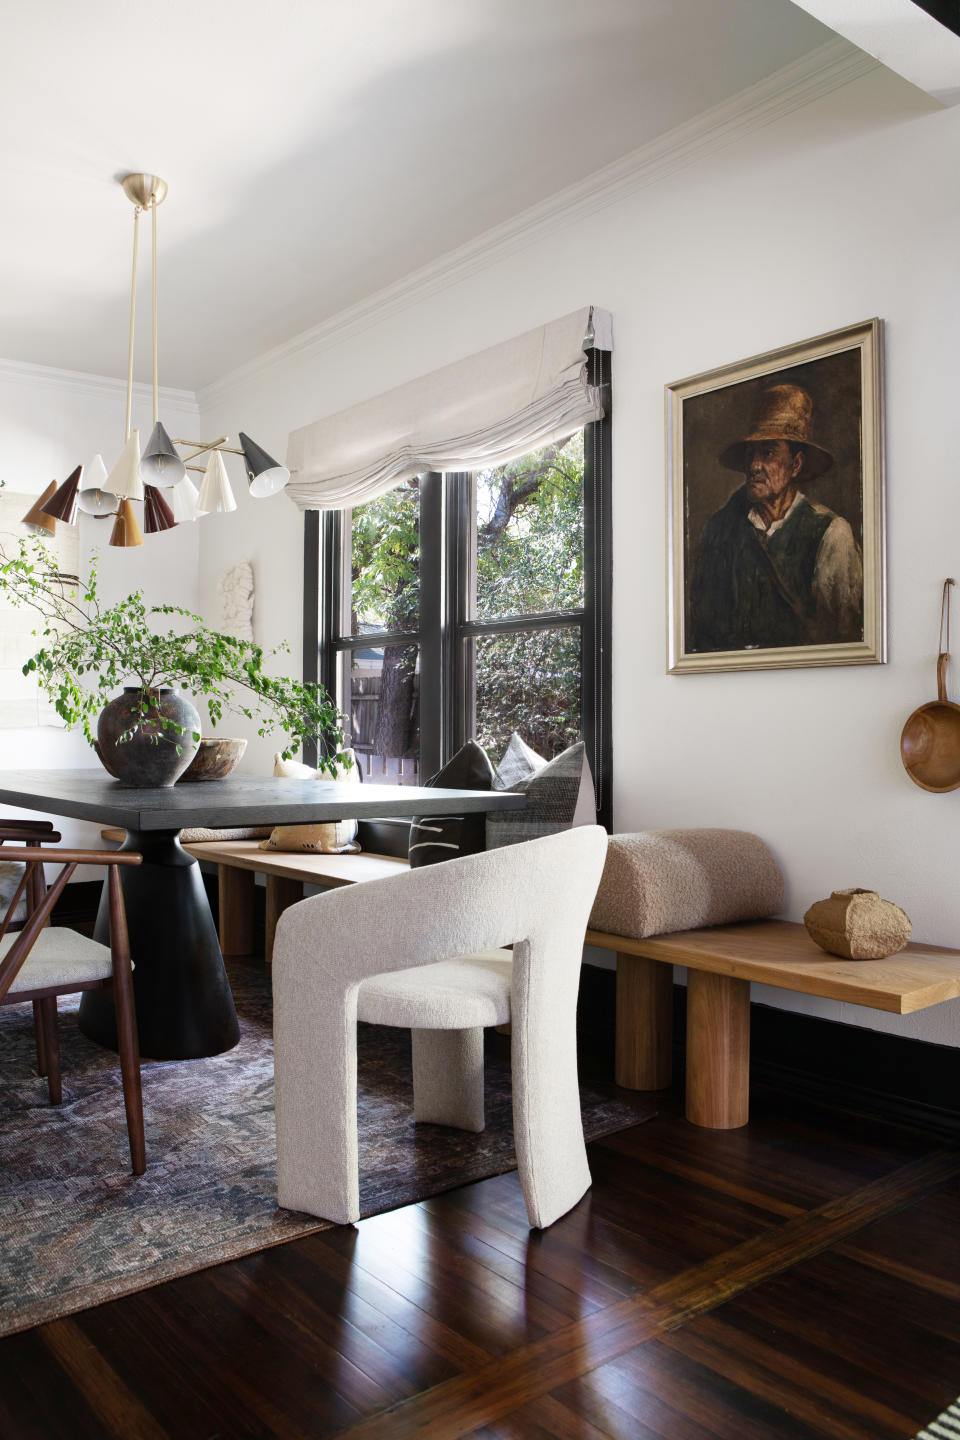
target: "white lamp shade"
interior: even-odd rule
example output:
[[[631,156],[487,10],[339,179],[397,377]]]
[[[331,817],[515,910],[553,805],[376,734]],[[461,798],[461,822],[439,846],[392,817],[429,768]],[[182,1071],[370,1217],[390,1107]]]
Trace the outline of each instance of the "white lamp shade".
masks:
[[[106,481],[106,488],[114,495],[121,498],[142,500],[144,496],[143,483],[140,476],[140,457],[139,430],[134,428]]]
[[[101,455],[96,453],[84,466],[79,490],[78,501],[79,510],[87,514],[100,517],[114,513],[117,507],[117,496],[108,489],[106,468]]]
[[[231,488],[222,456],[217,449],[211,453],[202,481],[197,504],[199,514],[232,512],[237,509],[236,501]]]
[[[170,501],[175,521],[179,524],[197,520],[199,514],[198,505],[198,492],[196,486],[186,474],[173,488],[170,495]]]

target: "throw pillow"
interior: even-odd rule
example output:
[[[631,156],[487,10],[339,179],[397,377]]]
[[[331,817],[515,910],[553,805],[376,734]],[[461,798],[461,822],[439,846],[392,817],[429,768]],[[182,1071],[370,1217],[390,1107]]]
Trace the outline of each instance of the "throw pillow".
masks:
[[[182,830],[179,835],[180,843],[191,843],[225,841],[260,838],[270,835],[271,826],[256,826],[220,827],[221,828],[195,827]]]
[[[519,783],[528,779],[539,770],[545,767],[548,762],[528,745],[517,732],[513,732],[496,770],[493,784],[495,789],[504,790],[511,790]]]
[[[415,868],[482,851],[485,847],[485,814],[481,812],[476,814],[450,815],[439,817],[415,817],[411,822],[408,856],[410,867]],[[488,791],[493,787],[494,773],[490,760],[481,746],[474,740],[468,740],[444,767],[426,782],[427,786]]]
[[[544,762],[524,778],[509,785],[510,790],[527,795],[527,806],[524,810],[491,812],[486,816],[486,848],[491,849],[549,835],[578,825],[596,823],[595,799],[592,778],[583,742],[578,742],[549,762]],[[530,751],[536,760],[543,758]]]
[[[351,837],[356,834],[356,821],[339,821],[335,822],[321,822],[274,827],[268,839],[262,841],[259,848],[266,851],[307,852],[329,854],[359,854],[361,846]]]
[[[260,848],[269,851],[304,852],[334,854],[360,852],[360,847],[356,840],[358,826],[356,819],[342,819],[338,821],[275,826],[267,839],[261,842]],[[307,778],[326,779],[330,778],[313,768],[294,761],[283,761],[279,753],[275,754],[274,775],[280,778]],[[362,778],[353,751],[346,751],[347,765],[341,766],[334,778],[339,781],[359,784]]]

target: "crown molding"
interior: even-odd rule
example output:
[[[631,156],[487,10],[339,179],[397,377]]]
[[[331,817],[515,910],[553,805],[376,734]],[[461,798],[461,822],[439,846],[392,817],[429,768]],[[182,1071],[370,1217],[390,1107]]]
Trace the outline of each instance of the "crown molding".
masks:
[[[743,91],[517,215],[275,347],[196,391],[201,410],[227,401],[233,390],[282,364],[324,350],[335,339],[360,332],[493,265],[506,256],[533,243],[544,234],[613,205],[672,174],[879,68],[879,62],[844,40],[836,38]]]
[[[126,394],[126,381],[118,378],[0,358],[0,378],[46,387],[55,386],[70,393],[124,398]],[[199,415],[200,407],[196,392],[160,386],[159,394],[162,403]],[[134,398],[152,403],[152,386],[138,381],[133,387]]]

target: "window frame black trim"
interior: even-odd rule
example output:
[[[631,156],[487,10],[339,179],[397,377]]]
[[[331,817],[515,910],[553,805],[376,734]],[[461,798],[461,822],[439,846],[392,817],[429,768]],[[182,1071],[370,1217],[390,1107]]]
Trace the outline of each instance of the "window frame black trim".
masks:
[[[420,645],[420,775],[433,775],[465,740],[470,676],[467,659],[470,639],[480,636],[579,626],[581,633],[581,726],[595,784],[598,823],[612,829],[612,522],[612,392],[610,351],[587,351],[588,378],[601,392],[604,416],[584,427],[584,572],[587,582],[582,609],[479,621],[468,619],[471,524],[468,475],[430,473],[421,477],[421,603],[431,591],[440,597],[439,623],[421,626],[418,632],[376,632],[353,638],[338,633],[343,543],[342,511],[305,511],[303,611],[303,681],[320,681],[331,696],[336,694],[339,656],[358,645],[413,644]],[[304,744],[305,763],[317,764],[316,744]]]

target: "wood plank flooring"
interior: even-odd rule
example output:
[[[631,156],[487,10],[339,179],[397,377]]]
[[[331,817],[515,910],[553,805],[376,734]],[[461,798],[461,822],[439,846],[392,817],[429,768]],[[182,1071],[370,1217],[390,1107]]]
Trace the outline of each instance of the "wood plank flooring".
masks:
[[[0,1342],[0,1436],[7,1440],[190,1440],[346,1436],[364,1440],[467,1436],[553,1440],[884,1440],[912,1436],[960,1392],[960,1150],[945,1139],[867,1112],[855,1114],[755,1084],[750,1126],[728,1133],[699,1130],[684,1122],[678,1096],[666,1095],[657,1119],[589,1147],[595,1186],[584,1201],[546,1233],[529,1232],[516,1175],[501,1176],[347,1228],[329,1231],[150,1289]]]

